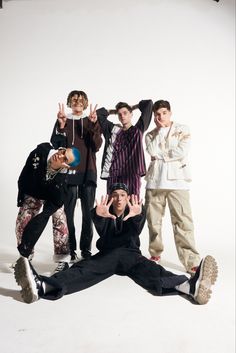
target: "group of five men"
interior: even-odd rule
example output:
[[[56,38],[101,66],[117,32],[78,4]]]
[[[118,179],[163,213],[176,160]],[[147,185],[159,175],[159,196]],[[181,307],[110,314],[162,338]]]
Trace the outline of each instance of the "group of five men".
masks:
[[[67,104],[73,112],[66,115],[63,104],[59,104],[59,111],[51,139],[52,145],[45,143],[40,145],[31,153],[19,178],[18,206],[20,206],[16,228],[18,247],[21,256],[15,267],[15,278],[22,287],[22,297],[25,302],[33,302],[39,297],[50,299],[57,299],[62,296],[88,287],[114,274],[126,275],[145,288],[160,294],[173,290],[190,294],[198,303],[203,304],[209,300],[211,291],[210,287],[216,281],[217,267],[214,257],[208,256],[201,261],[195,246],[193,232],[193,224],[189,199],[188,185],[191,180],[187,158],[190,139],[189,129],[185,126],[171,121],[171,110],[169,102],[161,100],[154,103],[150,100],[143,100],[134,106],[121,102],[117,104],[115,110],[90,108],[89,116],[84,115],[84,111],[88,106],[88,96],[82,91],[73,91],[68,95]],[[34,251],[34,246],[47,223],[51,215],[53,219],[54,252],[63,270],[48,278],[37,274],[29,260]],[[178,255],[187,272],[193,276],[189,279],[184,275],[179,276],[167,271],[158,264],[163,248],[161,232],[161,224],[165,209],[166,201],[168,202]],[[107,180],[107,195],[93,209],[97,182],[96,153],[102,145],[102,134],[105,140],[104,152],[102,159],[101,178]],[[82,261],[77,262],[74,211],[77,199],[81,200],[82,222],[80,242]],[[139,236],[147,216],[151,259],[147,259],[141,255]],[[147,151],[151,157],[151,162],[147,172],[145,162],[142,138],[151,121],[153,111],[156,127],[145,136]],[[97,243],[98,253],[91,257],[91,245],[93,234],[93,222],[99,236]],[[144,174],[147,182],[144,208],[140,199],[141,178]],[[132,125],[133,109],[140,108],[141,115],[136,124]],[[115,124],[106,118],[113,113],[117,113],[121,124]],[[69,268],[67,262],[59,261],[69,254],[74,265]]]

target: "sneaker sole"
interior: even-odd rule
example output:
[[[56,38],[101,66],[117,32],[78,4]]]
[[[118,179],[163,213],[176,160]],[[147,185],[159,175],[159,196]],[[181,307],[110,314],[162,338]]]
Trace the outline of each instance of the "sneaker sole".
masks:
[[[200,275],[199,276],[199,284],[194,297],[195,301],[199,303],[200,304],[206,304],[209,300],[211,296],[212,291],[211,290],[211,286],[215,284],[217,277],[218,273],[218,269],[216,261],[212,256],[208,255],[209,256],[206,256],[201,267]]]
[[[38,291],[35,282],[31,280],[31,270],[27,259],[23,257],[20,257],[16,262],[14,269],[14,274],[17,284],[22,287],[21,294],[22,300],[26,303],[32,303],[37,300],[38,300]]]

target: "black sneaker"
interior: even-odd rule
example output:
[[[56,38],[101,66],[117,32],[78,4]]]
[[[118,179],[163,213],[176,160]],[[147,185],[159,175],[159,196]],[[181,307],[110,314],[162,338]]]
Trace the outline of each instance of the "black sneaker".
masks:
[[[22,298],[25,303],[32,303],[37,300],[38,300],[39,296],[43,294],[42,281],[27,258],[23,257],[20,257],[16,262],[14,269],[14,274],[17,284],[22,287],[21,294]]]
[[[70,262],[73,263],[80,261],[79,260],[79,259],[75,251],[72,251],[70,255],[71,255],[71,259]]]
[[[67,270],[69,267],[69,266],[68,262],[58,262],[58,264],[56,268],[53,273],[53,274],[63,271]]]
[[[212,257],[213,256],[207,255],[201,262],[194,276],[189,280],[190,288],[190,294],[198,304],[206,304],[209,300],[212,292],[210,288],[216,282],[218,271],[216,260]]]

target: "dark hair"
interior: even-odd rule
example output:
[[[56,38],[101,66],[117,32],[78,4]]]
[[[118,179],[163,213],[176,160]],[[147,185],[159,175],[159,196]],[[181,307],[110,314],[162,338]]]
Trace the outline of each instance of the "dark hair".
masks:
[[[116,108],[115,106],[117,112],[122,108],[128,108],[126,109],[130,112],[132,112],[132,108],[128,103],[122,102],[120,102],[116,104]]]
[[[87,94],[83,91],[74,90],[70,92],[67,98],[67,106],[70,107],[71,100],[73,96],[78,95],[79,98],[81,96],[83,100],[83,105],[85,110],[88,106],[88,99]]]
[[[153,111],[154,113],[161,108],[165,108],[170,111],[171,111],[171,107],[169,102],[165,100],[159,100],[155,102],[153,106]]]

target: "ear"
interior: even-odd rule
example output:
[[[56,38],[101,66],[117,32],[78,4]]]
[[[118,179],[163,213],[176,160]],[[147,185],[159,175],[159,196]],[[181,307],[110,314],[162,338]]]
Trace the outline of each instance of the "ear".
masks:
[[[129,202],[130,198],[130,195],[128,195],[127,199]]]

